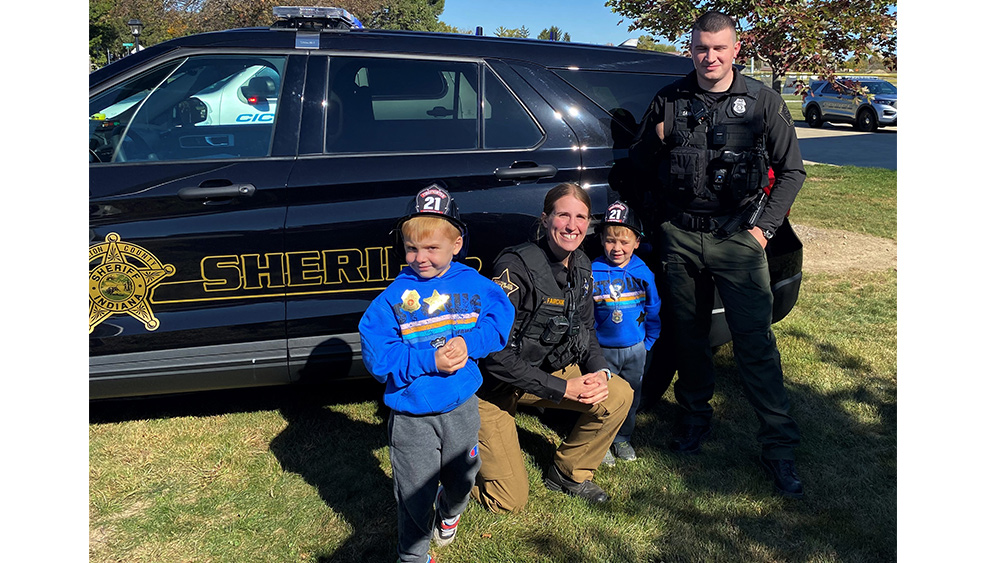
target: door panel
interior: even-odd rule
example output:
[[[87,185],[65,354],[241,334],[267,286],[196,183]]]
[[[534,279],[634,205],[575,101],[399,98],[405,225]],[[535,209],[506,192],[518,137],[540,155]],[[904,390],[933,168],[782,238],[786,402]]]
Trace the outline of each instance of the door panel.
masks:
[[[556,183],[579,180],[580,159],[572,132],[522,79],[511,72],[513,84],[500,80],[488,67],[474,61],[415,61],[353,57],[331,57],[331,66],[321,79],[329,80],[327,114],[303,118],[327,123],[325,154],[299,158],[290,176],[286,244],[297,282],[288,286],[288,334],[293,379],[363,374],[356,332],[359,319],[370,301],[391,282],[405,264],[391,249],[390,231],[420,189],[436,182],[451,191],[470,230],[467,264],[489,276],[493,259],[503,247],[527,240],[541,211],[544,194]],[[501,122],[530,128],[517,131],[505,130]],[[301,144],[318,145],[314,139],[301,139]],[[480,149],[488,143],[503,149]],[[531,146],[510,148],[519,141]],[[514,88],[520,101],[507,89]]]

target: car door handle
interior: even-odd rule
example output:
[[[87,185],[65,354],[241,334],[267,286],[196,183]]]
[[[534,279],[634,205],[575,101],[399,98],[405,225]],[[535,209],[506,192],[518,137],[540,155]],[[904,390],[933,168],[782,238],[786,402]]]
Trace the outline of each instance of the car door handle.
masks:
[[[205,201],[223,199],[230,199],[240,197],[249,197],[253,195],[256,189],[254,185],[250,184],[231,184],[223,186],[202,186],[181,188],[178,192],[180,199],[189,201],[196,200],[203,200]]]
[[[495,176],[500,179],[518,179],[545,178],[555,176],[557,169],[554,165],[534,165],[522,167],[513,166],[505,168],[498,168],[495,172]]]

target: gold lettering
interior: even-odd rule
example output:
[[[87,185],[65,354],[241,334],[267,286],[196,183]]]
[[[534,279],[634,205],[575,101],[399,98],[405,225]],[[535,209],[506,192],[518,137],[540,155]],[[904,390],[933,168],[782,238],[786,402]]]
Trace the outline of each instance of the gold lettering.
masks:
[[[234,255],[228,256],[211,256],[203,258],[201,265],[201,273],[204,280],[203,287],[206,292],[215,291],[229,291],[239,289],[242,285],[242,272],[239,257]]]
[[[277,288],[284,287],[284,255],[280,253],[268,253],[263,256],[251,254],[241,256],[244,275],[244,289],[260,289],[266,278],[266,288]]]
[[[317,285],[322,283],[322,270],[320,262],[320,253],[317,251],[305,251],[287,253],[289,286]]]
[[[340,249],[323,251],[323,260],[325,276],[324,283],[328,285],[346,283],[362,283],[367,281],[364,270],[364,256],[359,249]]]

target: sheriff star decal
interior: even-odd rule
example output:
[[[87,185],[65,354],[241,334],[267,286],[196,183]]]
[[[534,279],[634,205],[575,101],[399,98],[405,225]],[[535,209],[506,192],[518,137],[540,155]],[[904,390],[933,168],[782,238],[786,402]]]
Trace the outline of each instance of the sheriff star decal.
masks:
[[[509,269],[506,269],[498,276],[491,279],[500,286],[506,293],[508,297],[514,292],[518,290],[520,287],[513,283],[510,278]]]
[[[112,315],[127,314],[142,322],[147,330],[154,331],[159,327],[159,320],[154,317],[150,303],[151,292],[163,279],[176,273],[173,265],[163,264],[147,250],[139,246],[122,241],[117,233],[108,233],[104,242],[89,247],[89,263],[97,262],[89,272],[89,332]]]
[[[431,296],[423,300],[428,307],[428,313],[433,313],[438,310],[443,311],[450,298],[449,294],[439,294],[436,288]]]

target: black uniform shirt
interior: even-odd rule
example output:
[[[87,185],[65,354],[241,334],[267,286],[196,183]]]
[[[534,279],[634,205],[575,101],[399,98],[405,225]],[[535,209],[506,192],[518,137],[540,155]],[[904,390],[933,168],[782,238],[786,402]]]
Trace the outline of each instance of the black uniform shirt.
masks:
[[[805,172],[792,118],[786,105],[779,94],[765,85],[759,92],[755,111],[761,112],[765,134],[765,147],[769,156],[769,166],[774,170],[775,180],[771,193],[762,215],[756,224],[763,229],[773,231],[782,223],[805,179]],[[672,104],[666,101],[666,92],[674,87],[692,96],[708,94],[698,86],[694,70],[675,85],[669,85],[656,94],[642,120],[634,142],[630,150],[630,156],[636,165],[651,177],[657,166],[658,159],[668,157],[670,147],[669,141],[674,118]],[[734,78],[729,90],[717,102],[725,105],[729,96],[747,94],[747,79],[742,76],[738,69],[734,69]],[[664,140],[660,139],[654,128],[660,123],[664,123]],[[658,186],[651,191],[659,190]]]
[[[485,379],[479,395],[488,396],[494,393],[512,391],[511,386],[545,399],[560,403],[565,393],[566,381],[525,362],[512,349],[513,331],[518,328],[516,322],[506,347],[501,351],[492,353],[478,363]],[[517,314],[534,311],[535,304],[528,272],[520,259],[512,254],[504,254],[494,264],[495,281],[506,290]],[[583,297],[579,306],[581,329],[589,334],[588,348],[583,357],[575,360],[584,374],[608,368],[594,329],[594,301],[588,291]],[[566,268],[552,253],[545,238],[536,243],[544,251],[559,287],[565,289],[569,281],[570,272],[577,253],[571,256],[570,268]],[[587,268],[589,277],[589,259]],[[578,254],[586,261],[585,256]]]

